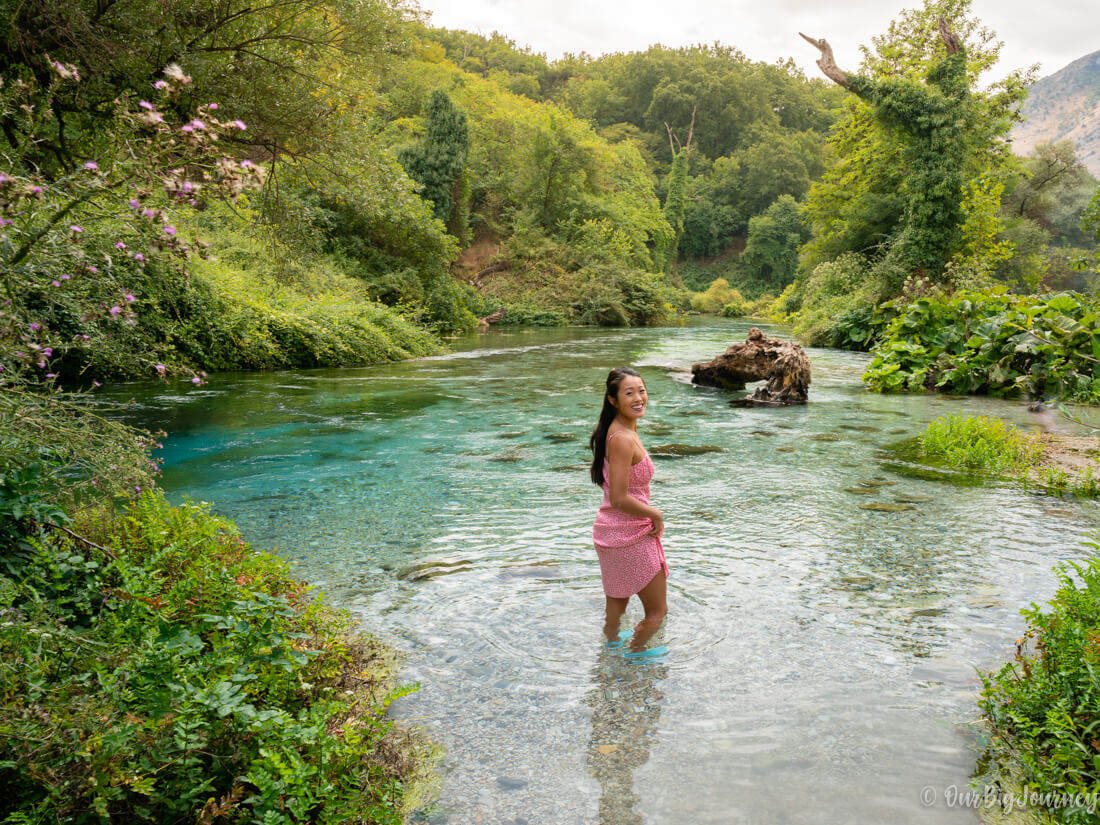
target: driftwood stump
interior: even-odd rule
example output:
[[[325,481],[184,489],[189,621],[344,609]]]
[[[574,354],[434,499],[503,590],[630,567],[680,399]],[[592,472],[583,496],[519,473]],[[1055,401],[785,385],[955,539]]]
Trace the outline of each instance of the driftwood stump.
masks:
[[[697,363],[692,366],[693,384],[736,390],[744,389],[747,382],[767,380],[767,385],[758,388],[750,397],[731,402],[738,405],[774,405],[807,403],[811,378],[810,361],[799,344],[768,338],[759,328],[753,327],[749,332],[746,342],[731,345],[727,350],[710,361]]]

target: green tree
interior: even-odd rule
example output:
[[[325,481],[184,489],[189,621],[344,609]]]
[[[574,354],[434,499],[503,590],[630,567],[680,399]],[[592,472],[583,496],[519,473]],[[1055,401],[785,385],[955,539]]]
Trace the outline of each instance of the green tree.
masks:
[[[938,280],[945,277],[946,262],[963,249],[964,202],[968,194],[962,182],[976,179],[1001,180],[1009,173],[1010,155],[1005,138],[1034,71],[1017,72],[979,92],[974,90],[979,74],[995,64],[1001,44],[969,14],[970,0],[926,0],[922,9],[905,11],[865,54],[860,74],[851,77],[832,62],[826,42],[811,40],[823,53],[819,63],[831,79],[855,94],[845,105],[845,114],[830,139],[833,159],[821,182],[811,188],[806,212],[815,233],[805,256],[806,271],[847,251],[867,252],[890,248],[903,269],[922,270]]]
[[[789,195],[781,195],[766,211],[750,220],[745,250],[740,259],[743,270],[748,277],[765,282],[767,291],[777,293],[793,281],[798,265],[798,250],[808,237],[808,232],[795,199]]]
[[[423,187],[423,196],[433,203],[435,217],[457,230],[454,234],[463,240],[467,234],[462,218],[468,208],[463,202],[463,193],[467,189],[463,178],[469,150],[469,137],[466,115],[455,106],[445,91],[438,89],[432,93],[427,110],[427,127],[424,139],[417,144],[400,152],[399,159],[409,175]]]

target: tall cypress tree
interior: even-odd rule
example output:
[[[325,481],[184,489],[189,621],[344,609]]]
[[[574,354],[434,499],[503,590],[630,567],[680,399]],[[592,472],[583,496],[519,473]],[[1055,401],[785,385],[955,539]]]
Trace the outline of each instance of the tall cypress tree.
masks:
[[[469,147],[469,138],[466,114],[455,106],[445,91],[438,89],[432,93],[427,110],[427,130],[423,141],[399,152],[399,159],[410,177],[422,185],[422,196],[433,202],[435,215],[463,240],[465,235],[463,193],[467,189],[462,185]]]

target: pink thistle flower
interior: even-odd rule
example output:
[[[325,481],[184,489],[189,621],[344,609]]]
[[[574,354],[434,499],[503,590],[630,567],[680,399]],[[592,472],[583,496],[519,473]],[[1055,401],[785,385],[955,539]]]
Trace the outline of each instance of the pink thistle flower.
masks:
[[[208,104],[207,103],[207,108],[211,110],[217,110],[218,108],[218,104],[213,102]]]
[[[69,228],[71,232],[78,234],[84,232],[83,228],[77,225],[70,225]]]
[[[124,295],[124,300],[129,303],[135,301],[135,296],[132,294],[126,293],[128,294]]]
[[[56,377],[56,374],[52,373],[46,373],[46,378],[52,379]]]
[[[99,167],[97,163],[93,161],[88,161],[83,164],[83,168],[90,171],[95,171],[99,169]]]
[[[37,323],[32,323],[27,327],[32,331],[37,331],[40,327],[41,326]]]
[[[134,256],[134,260],[140,263],[145,261],[144,254],[140,253],[136,253]]]
[[[117,317],[122,311],[120,305],[115,305],[110,308],[109,312],[112,317]]]
[[[87,271],[91,273],[98,273],[98,269],[95,265],[90,265],[87,267]]]
[[[66,273],[61,276],[61,280],[70,280],[71,276],[70,274]]]
[[[196,376],[191,379],[192,384],[199,385],[202,383],[202,379],[200,377]]]
[[[232,123],[237,129],[243,131],[247,129],[246,123],[239,119],[235,119]]]
[[[42,354],[46,357],[52,357],[53,353],[52,347],[46,347],[42,349]]]
[[[163,364],[156,364],[155,367],[156,371],[162,375],[166,373],[166,366]]]
[[[100,382],[93,380],[93,387],[99,387],[103,385]],[[93,481],[93,485],[97,482]]]
[[[181,131],[185,133],[190,133],[194,131],[193,127],[189,124],[188,124],[181,127]]]
[[[176,229],[170,225],[166,225],[163,229],[164,233],[170,236],[176,236]]]
[[[59,287],[61,284],[59,280],[53,280],[51,284],[55,287]]]
[[[195,130],[203,130],[206,128],[206,124],[201,120],[197,119],[193,119],[189,125]]]
[[[154,105],[148,101],[144,100],[139,100],[139,106],[144,109],[150,111],[155,109]]]
[[[140,202],[136,199],[129,199],[129,206],[136,209],[140,207]]]
[[[160,90],[164,90],[168,85],[166,81],[162,80],[157,80],[153,85],[155,89]]]
[[[121,241],[117,241],[115,245],[116,250],[117,249],[125,249],[126,247],[125,243]]]
[[[31,187],[32,194],[38,195],[42,193],[43,190],[41,186],[36,185]]]
[[[245,160],[240,161],[239,165],[243,168],[251,168],[253,165],[250,160],[245,159]]]
[[[142,210],[142,216],[146,218],[152,218],[155,216],[155,212],[152,210],[147,208]]]

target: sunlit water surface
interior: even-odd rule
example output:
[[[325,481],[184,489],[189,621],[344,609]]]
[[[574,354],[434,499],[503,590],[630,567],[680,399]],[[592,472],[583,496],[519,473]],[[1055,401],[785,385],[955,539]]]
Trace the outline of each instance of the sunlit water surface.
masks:
[[[810,349],[814,377],[808,406],[774,409],[731,409],[731,394],[690,386],[689,366],[744,338],[748,324],[713,320],[673,329],[493,332],[455,342],[452,355],[369,368],[216,375],[202,388],[126,385],[114,397],[135,397],[131,419],[166,430],[164,486],[174,500],[204,499],[235,520],[254,545],[293,560],[298,572],[409,655],[405,676],[423,687],[394,706],[396,715],[425,724],[446,750],[440,799],[418,817],[432,823],[548,824],[715,823],[961,823],[978,821],[974,810],[945,805],[951,787],[965,788],[980,748],[975,668],[992,669],[1008,658],[1024,626],[1019,609],[1054,593],[1053,563],[1085,555],[1079,540],[1100,523],[1097,505],[1046,497],[1009,486],[965,487],[901,476],[887,468],[882,447],[918,433],[931,418],[949,413],[994,414],[1035,427],[1021,403],[979,398],[875,395],[862,389],[865,354]],[[652,499],[665,513],[671,613],[656,642],[671,649],[664,662],[637,664],[604,649],[600,632],[603,598],[589,531],[602,494],[587,479],[587,444],[608,369],[627,363],[641,370],[652,400],[640,430],[647,448],[674,443],[721,447],[700,456],[657,460]],[[877,512],[862,505],[901,503],[910,509]],[[926,786],[937,802],[922,804]]]

